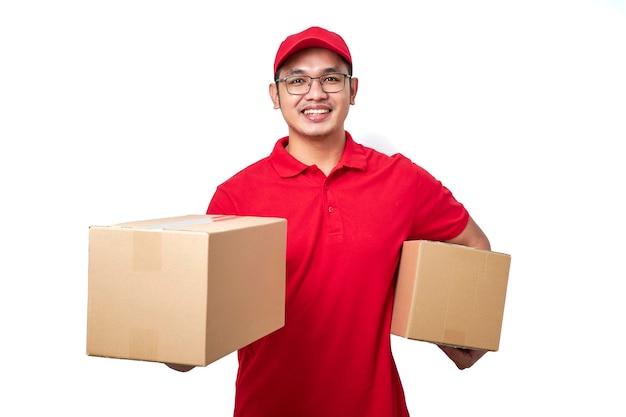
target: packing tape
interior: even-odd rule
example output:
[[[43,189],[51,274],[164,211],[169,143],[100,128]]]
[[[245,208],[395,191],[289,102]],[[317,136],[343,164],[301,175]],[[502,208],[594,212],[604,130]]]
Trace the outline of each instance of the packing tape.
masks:
[[[198,218],[173,222],[150,225],[141,228],[146,229],[183,229],[186,227],[196,225],[209,223],[219,221],[227,220],[232,218],[239,217],[232,215],[209,215],[209,216]]]
[[[162,234],[139,230],[135,230],[133,233],[133,271],[160,271],[162,268]]]
[[[445,328],[443,333],[444,341],[451,344],[455,345],[464,346],[466,339],[466,332],[455,330]]]
[[[156,330],[143,328],[135,328],[130,330],[129,339],[129,356],[132,358],[136,358],[144,360],[155,360],[158,356],[158,333]]]

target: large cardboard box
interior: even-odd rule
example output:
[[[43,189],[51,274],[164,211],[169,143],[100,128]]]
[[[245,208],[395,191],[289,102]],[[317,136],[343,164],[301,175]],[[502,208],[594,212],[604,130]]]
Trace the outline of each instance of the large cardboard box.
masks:
[[[189,215],[185,216],[133,222],[104,227],[91,226],[89,233],[87,355],[204,366],[284,326],[286,250],[286,220],[277,218],[224,216]]]
[[[458,347],[497,351],[499,346],[511,257],[506,254],[440,242],[416,240],[404,242],[400,261],[392,320],[392,334],[411,339]]]

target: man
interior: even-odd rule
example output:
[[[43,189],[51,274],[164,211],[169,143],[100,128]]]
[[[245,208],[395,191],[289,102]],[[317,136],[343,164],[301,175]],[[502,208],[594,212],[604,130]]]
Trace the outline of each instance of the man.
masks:
[[[275,109],[280,109],[288,127],[288,135],[277,142],[271,155],[246,168],[219,186],[209,205],[207,213],[282,217],[288,220],[286,318],[284,327],[238,351],[239,365],[234,413],[236,417],[390,417],[409,416],[403,390],[391,352],[390,327],[396,270],[403,241],[411,239],[439,240],[490,250],[489,241],[464,208],[441,183],[402,155],[388,156],[356,143],[343,126],[358,91],[358,79],[352,77],[352,57],[344,40],[337,34],[318,27],[313,27],[286,38],[278,49],[274,66],[275,81],[268,88]],[[441,346],[442,350],[462,369],[470,366],[485,353]]]

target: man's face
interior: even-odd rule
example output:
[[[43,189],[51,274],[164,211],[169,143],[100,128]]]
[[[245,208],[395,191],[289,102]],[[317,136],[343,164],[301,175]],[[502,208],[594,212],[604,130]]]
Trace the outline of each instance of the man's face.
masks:
[[[354,103],[357,89],[357,79],[346,79],[344,87],[342,91],[330,93],[324,91],[318,79],[313,79],[308,93],[297,95],[288,93],[285,81],[270,85],[270,95],[276,109],[280,108],[289,129],[290,138],[294,136],[321,139],[334,135],[344,135],[344,122],[348,114],[349,106]],[[281,67],[278,78],[297,76],[324,77],[324,75],[335,73],[348,74],[348,66],[339,55],[326,49],[320,48],[310,48],[298,52],[287,59]]]

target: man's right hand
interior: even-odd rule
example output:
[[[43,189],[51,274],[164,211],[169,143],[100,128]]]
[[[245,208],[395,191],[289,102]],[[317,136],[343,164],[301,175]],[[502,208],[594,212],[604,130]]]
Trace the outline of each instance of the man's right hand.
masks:
[[[165,363],[168,367],[177,371],[182,372],[187,372],[194,368],[196,366],[190,365],[179,364],[169,363]]]

